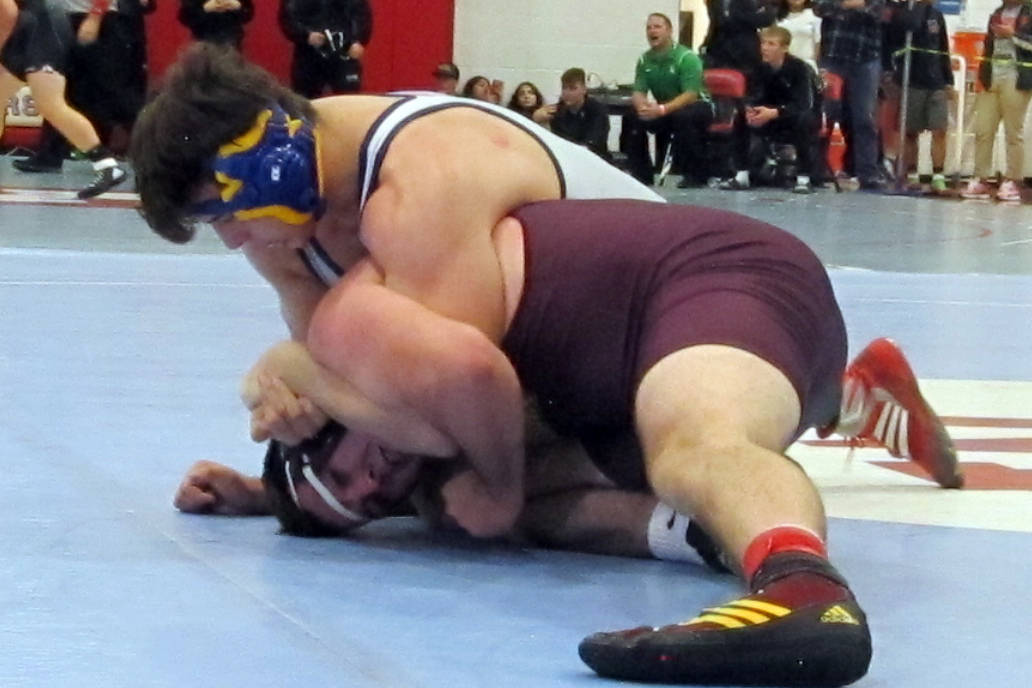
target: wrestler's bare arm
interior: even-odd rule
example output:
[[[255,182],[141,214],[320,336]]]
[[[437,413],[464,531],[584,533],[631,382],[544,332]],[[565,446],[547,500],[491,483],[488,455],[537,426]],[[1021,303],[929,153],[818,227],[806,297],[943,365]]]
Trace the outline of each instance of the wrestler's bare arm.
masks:
[[[372,194],[363,213],[360,230],[361,240],[385,274],[387,286],[416,300],[443,315],[476,326],[497,343],[505,330],[502,284],[492,233],[500,221],[520,206],[530,202],[560,198],[560,183],[552,161],[537,140],[511,123],[476,110],[454,108],[415,121],[401,131],[384,158],[377,190]]]
[[[443,435],[406,408],[395,406],[388,410],[372,401],[344,378],[315,361],[304,344],[290,340],[278,344],[266,351],[242,382],[241,397],[244,404],[256,415],[266,401],[259,378],[263,375],[273,376],[284,383],[291,394],[307,399],[326,415],[352,428],[375,427],[382,430],[379,436],[386,438],[383,445],[396,450],[431,455],[446,455],[453,451],[453,444]],[[262,441],[268,437],[253,436],[254,441]]]
[[[386,288],[377,266],[368,260],[357,264],[321,301],[312,322],[307,341],[314,360],[350,381],[365,395],[387,410],[399,409],[416,414],[455,443],[452,455],[462,455],[470,468],[456,473],[442,489],[449,512],[464,529],[477,536],[500,536],[514,524],[522,505],[524,456],[522,395],[517,375],[501,350],[476,327],[443,316],[403,295]],[[381,428],[349,422],[353,427],[377,438],[388,438]]]

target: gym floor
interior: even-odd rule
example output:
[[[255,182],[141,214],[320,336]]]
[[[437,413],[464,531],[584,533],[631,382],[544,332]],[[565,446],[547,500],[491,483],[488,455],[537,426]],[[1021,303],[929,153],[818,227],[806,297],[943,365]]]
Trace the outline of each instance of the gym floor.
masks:
[[[592,631],[680,621],[739,594],[737,582],[689,565],[514,548],[429,533],[409,518],[376,523],[349,539],[310,540],[281,536],[271,518],[202,517],[177,513],[170,498],[191,462],[208,457],[256,473],[264,451],[246,437],[247,418],[235,395],[239,377],[268,343],[285,337],[274,295],[239,255],[224,250],[210,231],[188,246],[174,246],[152,235],[132,208],[132,193],[113,193],[86,205],[69,192],[90,180],[88,164],[69,161],[61,174],[27,175],[12,170],[9,158],[0,158],[0,444],[10,474],[0,486],[0,600],[0,686],[15,687],[207,686],[490,687],[605,686],[576,657],[578,640]],[[848,325],[853,353],[877,336],[890,335],[903,345],[929,397],[956,437],[970,485],[962,491],[942,491],[879,449],[856,450],[808,436],[789,452],[815,477],[827,501],[832,559],[850,580],[871,622],[876,651],[869,675],[855,685],[871,688],[1013,687],[1026,684],[1032,664],[1024,590],[1032,555],[1032,208],[984,202],[934,200],[833,192],[798,197],[778,190],[679,192],[671,186],[663,191],[672,201],[722,206],[786,227],[808,241],[829,267]]]

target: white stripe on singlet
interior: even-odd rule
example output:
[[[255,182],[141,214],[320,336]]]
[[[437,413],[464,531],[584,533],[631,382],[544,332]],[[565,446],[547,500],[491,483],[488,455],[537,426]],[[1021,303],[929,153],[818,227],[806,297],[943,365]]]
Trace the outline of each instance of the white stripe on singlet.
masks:
[[[505,119],[536,139],[551,159],[560,184],[561,198],[624,198],[663,202],[663,198],[583,147],[563,139],[518,113],[496,105],[472,99],[427,92],[400,92],[387,94],[400,97],[381,114],[367,132],[360,149],[359,160],[359,210],[361,214],[370,195],[376,190],[380,168],[393,139],[402,128],[419,117],[446,109],[457,107],[473,108]],[[303,260],[314,275],[330,287],[344,272],[330,257],[317,240],[313,239],[301,252]]]

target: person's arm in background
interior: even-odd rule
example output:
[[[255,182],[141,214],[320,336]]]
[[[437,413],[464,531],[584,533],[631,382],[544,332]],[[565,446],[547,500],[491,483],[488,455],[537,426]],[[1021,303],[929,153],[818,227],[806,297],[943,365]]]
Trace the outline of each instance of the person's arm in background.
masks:
[[[12,32],[16,22],[18,13],[18,8],[14,0],[0,0],[0,48],[4,45]]]
[[[365,49],[371,39],[373,27],[373,15],[368,0],[359,0],[352,4],[355,15],[352,19],[354,41],[349,49],[349,56],[355,59],[361,59],[364,55]]]
[[[636,65],[635,76],[631,98],[631,105],[637,112],[641,112],[642,108],[647,104],[649,88],[646,79],[646,75],[643,58],[640,57]]]
[[[604,105],[594,100],[589,100],[585,107],[589,108],[587,114],[588,118],[585,145],[592,151],[604,156],[608,156],[608,142],[610,130],[609,116]]]
[[[736,21],[758,29],[769,26],[774,23],[777,17],[778,7],[777,3],[760,0],[729,0],[729,18]]]
[[[703,83],[703,67],[701,59],[693,53],[685,53],[677,66],[680,78],[681,94],[664,104],[666,114],[673,112],[690,105],[699,100],[699,96]]]

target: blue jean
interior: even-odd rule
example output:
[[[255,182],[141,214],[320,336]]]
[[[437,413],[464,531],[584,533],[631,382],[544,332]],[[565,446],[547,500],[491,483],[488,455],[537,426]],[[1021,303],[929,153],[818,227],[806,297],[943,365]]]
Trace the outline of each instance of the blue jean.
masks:
[[[828,59],[821,62],[821,67],[838,75],[844,80],[845,98],[850,109],[854,168],[857,176],[863,182],[875,181],[880,178],[877,161],[878,157],[878,132],[875,117],[878,89],[882,71],[880,59],[876,59],[863,63],[849,63]]]

